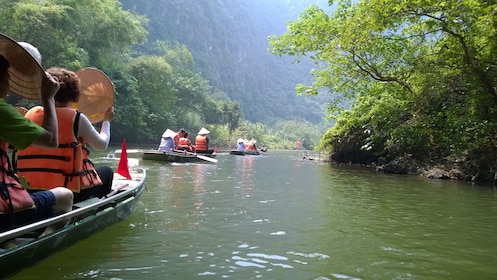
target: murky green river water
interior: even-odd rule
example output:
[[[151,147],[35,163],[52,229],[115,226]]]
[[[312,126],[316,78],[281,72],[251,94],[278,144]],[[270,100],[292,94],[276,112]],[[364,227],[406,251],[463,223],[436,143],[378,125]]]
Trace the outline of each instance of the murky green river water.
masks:
[[[219,162],[215,164],[173,164],[143,161],[139,164],[148,170],[147,188],[141,198],[137,211],[123,222],[116,224],[37,265],[16,275],[13,279],[278,279],[497,279],[497,191],[491,188],[450,181],[434,181],[416,177],[382,175],[363,168],[333,166],[323,163],[302,160],[301,153],[271,151],[264,155],[243,157],[225,154],[218,155]],[[97,158],[96,163],[117,166],[117,160]],[[130,167],[137,163],[138,158],[130,160]]]

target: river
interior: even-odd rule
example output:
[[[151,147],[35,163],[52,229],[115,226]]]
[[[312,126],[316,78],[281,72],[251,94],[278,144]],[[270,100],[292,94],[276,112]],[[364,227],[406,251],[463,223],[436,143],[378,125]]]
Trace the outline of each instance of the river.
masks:
[[[126,219],[55,255],[43,262],[16,275],[14,279],[280,279],[497,279],[497,193],[494,188],[453,181],[437,181],[415,176],[387,175],[360,167],[338,166],[316,161],[302,160],[302,152],[271,151],[260,156],[237,156],[220,153],[217,164],[173,164],[140,160],[130,153],[130,167],[138,163],[148,170],[147,187],[134,214]],[[117,166],[117,159],[102,156],[94,159],[95,163]]]

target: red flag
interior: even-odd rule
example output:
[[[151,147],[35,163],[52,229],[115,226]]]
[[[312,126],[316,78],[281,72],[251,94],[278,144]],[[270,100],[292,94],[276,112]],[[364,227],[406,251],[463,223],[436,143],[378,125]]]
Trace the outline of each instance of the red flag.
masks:
[[[217,144],[214,148],[214,151],[213,152],[217,154],[218,153],[218,149]]]
[[[117,173],[130,180],[131,180],[131,176],[129,172],[127,155],[126,146],[126,140],[124,137],[123,140],[120,158],[118,166]]]

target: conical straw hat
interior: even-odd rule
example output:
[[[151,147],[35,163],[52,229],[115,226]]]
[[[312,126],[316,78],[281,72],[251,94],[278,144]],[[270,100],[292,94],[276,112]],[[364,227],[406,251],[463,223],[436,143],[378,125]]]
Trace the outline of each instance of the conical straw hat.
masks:
[[[202,127],[200,131],[198,133],[199,135],[208,134],[211,132],[206,129]]]
[[[10,77],[9,82],[10,87],[9,91],[23,98],[34,100],[41,100],[41,87],[43,79],[47,79],[45,72],[41,65],[41,56],[36,48],[26,42],[19,43],[4,34],[0,34],[0,55],[4,56],[8,61],[10,65],[9,70]]]
[[[163,133],[162,137],[165,138],[171,137],[172,138],[174,137],[176,133],[170,129],[168,129]]]
[[[98,69],[89,67],[80,70],[76,73],[80,79],[80,97],[77,105],[77,109],[88,117],[91,123],[96,123],[102,121],[105,111],[114,105],[114,88],[112,83],[105,73]]]

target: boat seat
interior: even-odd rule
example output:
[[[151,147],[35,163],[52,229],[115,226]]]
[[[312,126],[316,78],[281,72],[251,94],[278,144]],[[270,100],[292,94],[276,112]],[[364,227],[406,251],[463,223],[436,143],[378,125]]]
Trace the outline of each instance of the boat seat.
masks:
[[[97,202],[101,200],[97,197],[93,197],[86,200],[80,201],[82,202],[74,203],[73,205],[73,209],[81,208],[87,206],[88,206]]]

